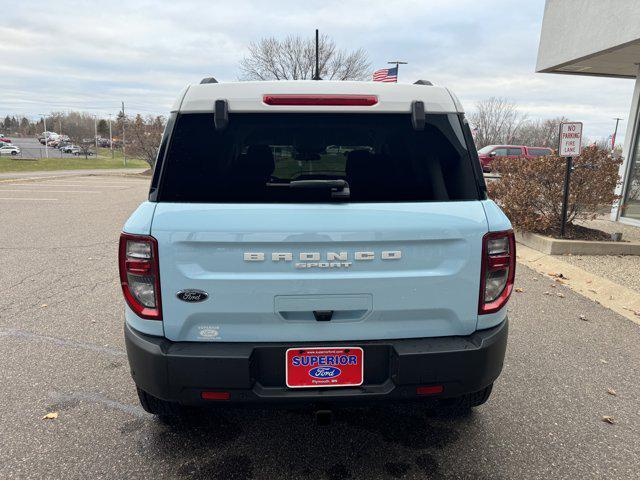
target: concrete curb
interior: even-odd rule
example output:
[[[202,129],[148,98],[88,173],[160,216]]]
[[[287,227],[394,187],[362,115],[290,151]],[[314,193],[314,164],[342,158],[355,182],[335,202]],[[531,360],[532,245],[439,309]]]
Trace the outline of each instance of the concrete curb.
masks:
[[[562,255],[566,254],[579,255],[640,255],[640,243],[636,242],[620,242],[569,240],[561,239],[556,239],[533,233],[528,232],[516,231],[516,241],[521,244],[545,254],[552,255]]]
[[[50,180],[50,179],[57,180],[67,178],[94,176],[98,176],[125,177],[129,178],[129,177],[145,179],[150,179],[152,176],[142,176],[141,173],[130,173],[126,172],[120,173],[106,171],[105,173],[78,173],[58,175],[37,176],[31,177],[15,177],[3,179],[0,179],[0,183],[27,182],[34,182]]]
[[[640,293],[599,276],[590,273],[580,268],[565,262],[558,257],[554,257],[537,251],[524,245],[517,245],[517,256],[518,262],[546,276],[550,282],[558,280],[551,273],[558,274],[562,273],[563,277],[560,281],[563,285],[585,297],[598,303],[639,325],[640,325]]]

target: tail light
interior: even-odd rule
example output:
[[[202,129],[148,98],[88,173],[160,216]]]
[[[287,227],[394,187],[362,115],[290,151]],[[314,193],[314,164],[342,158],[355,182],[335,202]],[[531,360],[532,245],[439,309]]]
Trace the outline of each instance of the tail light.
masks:
[[[483,238],[480,298],[479,303],[479,314],[486,314],[498,311],[506,304],[512,292],[515,274],[515,238],[512,230],[499,232],[489,232]]]
[[[337,95],[329,94],[270,94],[268,95],[263,95],[263,102],[268,105],[293,106],[311,105],[316,106],[372,106],[378,103],[378,98],[374,95],[357,95],[341,94]]]
[[[158,258],[158,247],[156,239],[150,236],[134,235],[122,233],[120,238],[119,251],[119,262],[120,278],[124,296],[130,308],[139,316],[146,319],[162,320]]]

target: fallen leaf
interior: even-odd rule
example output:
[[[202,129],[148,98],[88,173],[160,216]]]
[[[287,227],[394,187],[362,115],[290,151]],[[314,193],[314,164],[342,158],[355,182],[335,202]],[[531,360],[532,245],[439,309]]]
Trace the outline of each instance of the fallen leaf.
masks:
[[[616,421],[613,416],[603,416],[602,419],[602,421],[610,424],[615,424],[616,422]]]
[[[588,319],[584,314],[580,314],[579,316],[580,320],[584,321],[588,321]]]
[[[57,419],[58,417],[58,412],[50,412],[43,416],[42,419],[45,420]]]
[[[600,359],[600,361],[601,363],[606,364],[608,363],[607,360],[604,359]]]
[[[555,277],[557,279],[563,279],[567,280],[570,279],[561,273],[555,273],[551,272],[553,273],[549,273],[549,276]]]
[[[544,295],[551,295],[551,292],[547,291],[543,292]]]
[[[515,288],[515,292],[522,293],[524,292],[524,289],[522,288]]]
[[[608,388],[607,391],[608,394],[613,396],[617,396],[617,392],[612,388]]]
[[[596,294],[598,293],[597,290],[591,289],[588,290],[588,291]]]
[[[592,283],[592,280],[588,279],[590,280],[586,280],[587,285],[588,284]]]
[[[556,295],[561,298],[565,298],[565,295],[563,293],[559,292]]]
[[[42,304],[40,308],[47,308],[48,306],[48,304]]]
[[[550,287],[553,288],[557,288],[557,285],[553,284],[551,284]]]

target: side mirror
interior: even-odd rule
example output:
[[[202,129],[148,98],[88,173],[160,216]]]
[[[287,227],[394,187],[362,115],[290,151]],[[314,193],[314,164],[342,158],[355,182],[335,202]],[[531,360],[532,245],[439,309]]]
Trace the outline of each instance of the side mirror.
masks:
[[[497,155],[495,151],[491,152],[487,155],[490,157],[496,157],[496,155]]]

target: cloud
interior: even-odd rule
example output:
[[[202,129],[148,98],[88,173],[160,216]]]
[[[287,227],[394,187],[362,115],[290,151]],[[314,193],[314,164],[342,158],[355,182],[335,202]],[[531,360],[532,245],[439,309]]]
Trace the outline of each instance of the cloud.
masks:
[[[572,119],[585,121],[585,134],[599,138],[610,134],[614,123],[611,116],[628,117],[633,81],[540,74],[534,73],[544,1],[515,2],[506,0],[462,1],[433,0],[343,1],[307,1],[275,0],[268,2],[237,0],[230,2],[187,0],[168,2],[113,0],[104,5],[67,0],[18,2],[4,10],[0,31],[0,89],[1,93],[0,114],[34,115],[38,112],[73,109],[103,114],[115,112],[123,99],[131,112],[165,113],[182,86],[212,75],[223,81],[234,81],[239,75],[238,64],[250,42],[266,36],[312,35],[314,27],[333,37],[341,48],[366,48],[375,68],[381,68],[389,60],[400,59],[410,62],[400,70],[400,82],[424,78],[453,89],[470,112],[477,101],[492,96],[504,96],[516,102],[531,118],[564,115]]]

